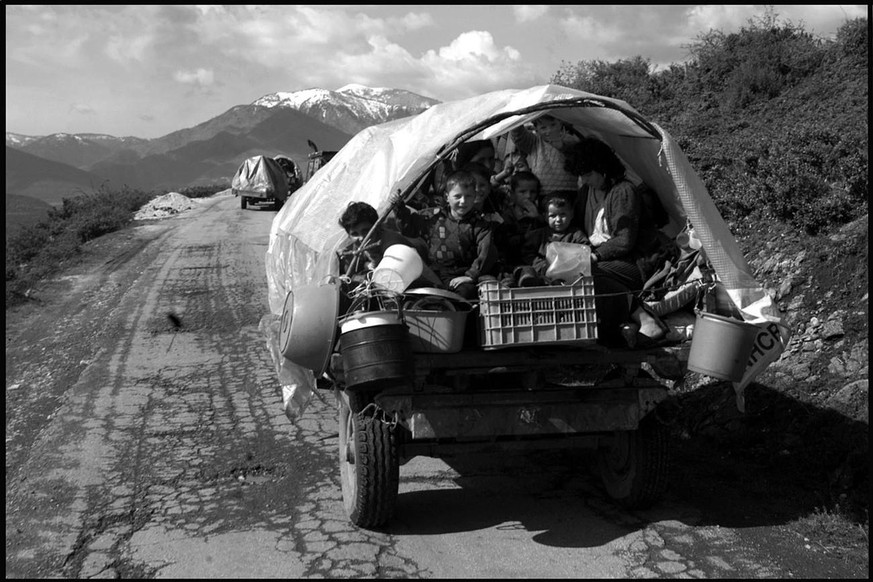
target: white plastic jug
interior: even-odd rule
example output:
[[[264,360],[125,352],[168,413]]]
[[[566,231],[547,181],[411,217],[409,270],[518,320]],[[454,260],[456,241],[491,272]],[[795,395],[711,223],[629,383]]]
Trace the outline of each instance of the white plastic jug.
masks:
[[[408,245],[395,244],[387,248],[381,260],[374,270],[372,277],[373,283],[396,293],[402,293],[423,273],[423,263],[417,251]]]

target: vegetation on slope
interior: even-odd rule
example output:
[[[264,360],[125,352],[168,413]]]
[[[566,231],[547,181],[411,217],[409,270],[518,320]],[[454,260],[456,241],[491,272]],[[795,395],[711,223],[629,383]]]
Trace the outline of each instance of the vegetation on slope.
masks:
[[[555,83],[623,100],[668,131],[679,142],[739,242],[762,284],[775,290],[778,308],[789,318],[796,338],[781,371],[769,370],[745,391],[753,412],[740,416],[728,402],[734,397],[729,383],[717,383],[680,394],[678,423],[687,429],[678,449],[688,473],[679,482],[720,480],[729,475],[739,500],[761,500],[761,515],[783,510],[797,518],[785,527],[812,542],[826,554],[866,570],[868,561],[869,450],[866,395],[867,357],[860,360],[856,376],[838,372],[847,352],[867,353],[868,259],[868,19],[845,21],[833,40],[818,39],[797,25],[779,22],[771,12],[731,35],[714,30],[701,35],[690,46],[690,63],[655,72],[642,56],[616,62],[588,61],[564,65],[553,77]],[[803,339],[816,324],[833,317],[842,324],[840,334],[829,341],[807,342]],[[850,394],[854,396],[837,412],[832,408]]]
[[[64,199],[60,207],[48,209],[47,218],[35,224],[26,226],[6,240],[6,308],[26,300],[32,287],[38,282],[56,272],[77,255],[85,242],[122,228],[132,221],[133,216],[140,207],[159,194],[153,192],[149,193],[125,187],[118,191],[101,187],[94,192]],[[191,198],[210,196],[221,188],[199,187],[184,190],[179,192]]]
[[[689,47],[691,62],[656,72],[641,56],[615,62],[585,61],[564,64],[551,80],[558,84],[624,100],[668,131],[677,140],[706,185],[724,218],[736,228],[749,218],[778,220],[813,235],[839,226],[867,214],[868,180],[868,28],[866,19],[847,20],[833,40],[817,39],[798,25],[780,22],[772,12],[730,35],[716,30],[701,34]]]

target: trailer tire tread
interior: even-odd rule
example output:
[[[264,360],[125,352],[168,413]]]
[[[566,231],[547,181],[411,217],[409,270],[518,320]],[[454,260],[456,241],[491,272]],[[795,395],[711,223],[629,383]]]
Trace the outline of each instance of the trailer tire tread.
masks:
[[[599,465],[603,482],[608,494],[617,502],[630,509],[641,509],[648,508],[661,499],[668,486],[671,459],[668,432],[654,417],[650,416],[641,421],[637,430],[624,433],[619,441],[628,448],[624,451],[626,460],[622,466],[616,468],[610,459],[611,451],[599,450]]]
[[[358,496],[366,502],[359,504],[359,515],[356,523],[363,527],[374,527],[382,525],[390,519],[393,513],[399,481],[396,446],[393,429],[379,419],[359,413],[357,414],[358,428],[356,432],[358,451]]]
[[[344,495],[350,496],[345,501],[351,523],[369,529],[377,528],[388,522],[394,513],[399,485],[399,455],[397,441],[397,427],[383,420],[378,408],[369,405],[373,400],[366,395],[349,393],[350,420],[353,424],[354,468],[354,477],[348,488],[344,485]]]

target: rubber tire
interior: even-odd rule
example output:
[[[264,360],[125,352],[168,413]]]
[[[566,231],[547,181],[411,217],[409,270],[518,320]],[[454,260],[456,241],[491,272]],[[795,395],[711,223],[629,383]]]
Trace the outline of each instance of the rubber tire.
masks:
[[[611,498],[628,509],[646,509],[661,499],[667,488],[668,482],[670,459],[669,434],[665,426],[650,415],[641,421],[636,431],[616,431],[610,445],[597,450],[598,466],[604,487]]]
[[[247,203],[247,199],[246,197],[241,195],[240,197],[240,201],[241,209],[246,209]]]
[[[339,451],[340,469],[344,507],[351,522],[360,528],[373,529],[385,525],[394,514],[399,486],[399,457],[397,443],[397,429],[374,417],[372,407],[362,413],[370,400],[357,394],[347,392],[339,398]]]

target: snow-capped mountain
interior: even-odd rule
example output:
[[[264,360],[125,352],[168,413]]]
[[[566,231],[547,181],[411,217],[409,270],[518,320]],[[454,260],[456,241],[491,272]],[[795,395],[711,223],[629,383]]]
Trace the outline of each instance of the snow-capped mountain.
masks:
[[[283,107],[295,109],[349,134],[354,134],[367,127],[419,113],[440,101],[425,97],[401,89],[372,88],[356,84],[349,84],[336,91],[316,88],[292,92],[278,92],[262,96],[251,104],[266,107]]]
[[[336,91],[315,88],[294,92],[278,92],[264,96],[250,104],[234,106],[224,113],[194,126],[178,130],[158,138],[146,139],[89,133],[73,134],[59,133],[46,136],[30,136],[6,132],[7,147],[95,173],[115,183],[150,189],[167,184],[178,189],[189,184],[210,182],[221,176],[230,177],[245,157],[257,154],[282,154],[304,164],[311,149],[307,142],[312,141],[323,149],[339,149],[355,134],[366,127],[419,113],[439,102],[404,90],[350,84]]]
[[[40,138],[37,136],[30,136],[26,135],[7,132],[6,135],[6,146],[16,148],[20,148],[35,140]]]
[[[412,109],[424,110],[440,102],[437,100],[422,96],[405,90],[389,88],[373,88],[358,84],[349,84],[337,90],[337,93],[341,93],[381,102],[388,105],[406,107]]]

